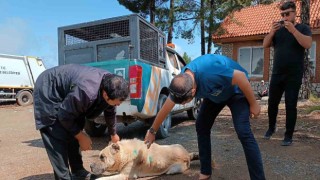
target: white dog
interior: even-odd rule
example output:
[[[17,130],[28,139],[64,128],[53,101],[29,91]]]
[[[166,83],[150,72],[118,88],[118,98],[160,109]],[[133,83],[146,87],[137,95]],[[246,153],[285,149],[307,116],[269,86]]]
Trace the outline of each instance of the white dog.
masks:
[[[92,163],[90,166],[92,173],[98,175],[105,173],[118,173],[115,175],[102,177],[98,180],[109,180],[134,179],[144,177],[161,175],[162,174],[172,174],[181,173],[188,169],[190,165],[190,161],[198,159],[198,154],[192,153],[188,153],[186,149],[180,145],[177,144],[173,145],[159,145],[154,142],[148,150],[146,145],[143,141],[136,139],[132,139],[130,140],[123,140],[116,143],[111,143],[104,149],[99,153],[100,161],[96,163]]]

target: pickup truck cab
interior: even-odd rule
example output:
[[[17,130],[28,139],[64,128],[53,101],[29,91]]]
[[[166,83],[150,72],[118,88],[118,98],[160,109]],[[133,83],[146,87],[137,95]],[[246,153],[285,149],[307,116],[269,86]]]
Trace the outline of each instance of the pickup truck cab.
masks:
[[[122,76],[130,83],[130,96],[121,105],[117,107],[117,121],[125,124],[129,124],[138,120],[151,124],[163,104],[168,97],[169,93],[168,87],[173,77],[181,72],[181,70],[186,64],[182,57],[172,48],[165,45],[165,35],[151,24],[138,15],[134,14],[132,15],[119,17],[64,27],[59,28],[59,64],[78,63],[100,68],[107,70],[112,73]],[[168,136],[168,131],[171,126],[171,115],[185,111],[187,111],[189,118],[196,119],[200,101],[195,99],[189,103],[182,105],[175,105],[171,113],[162,124],[157,133],[157,138],[164,138]],[[86,124],[85,129],[90,136],[98,136],[104,133],[106,128],[103,116],[92,120],[88,120]],[[74,43],[68,44],[68,41],[79,43]]]

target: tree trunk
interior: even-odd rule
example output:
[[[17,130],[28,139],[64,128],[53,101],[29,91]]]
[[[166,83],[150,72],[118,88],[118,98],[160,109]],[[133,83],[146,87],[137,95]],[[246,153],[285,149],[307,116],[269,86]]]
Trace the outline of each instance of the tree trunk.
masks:
[[[150,23],[154,25],[155,25],[155,8],[156,10],[155,5],[155,0],[150,0],[149,8],[150,6],[149,11],[150,9]]]
[[[169,25],[168,32],[167,43],[172,43],[173,34],[173,30],[174,16],[174,0],[170,0],[170,4],[169,19]]]
[[[209,21],[208,37],[208,43],[207,50],[207,54],[211,54],[212,42],[213,26],[214,10],[214,0],[210,0],[210,14],[208,22]]]
[[[204,16],[204,1],[206,0],[201,0],[200,16],[201,20],[200,18],[200,29],[201,33],[200,31],[201,35],[201,55],[204,55],[205,53],[205,31]]]
[[[310,97],[311,91],[311,80],[313,75],[312,73],[312,69],[309,57],[309,49],[306,49],[304,59],[304,71],[303,75],[302,84],[300,91],[300,98],[304,99],[308,99]],[[300,16],[302,24],[304,24],[309,25],[310,19],[310,0],[302,0],[301,3],[301,11],[300,9],[301,16]]]

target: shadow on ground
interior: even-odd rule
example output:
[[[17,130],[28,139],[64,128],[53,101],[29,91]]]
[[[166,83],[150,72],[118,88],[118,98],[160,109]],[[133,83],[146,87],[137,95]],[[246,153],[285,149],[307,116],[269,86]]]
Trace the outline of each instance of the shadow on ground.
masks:
[[[46,174],[42,174],[31,176],[26,177],[19,179],[22,180],[49,180],[53,179],[54,175],[52,173],[48,173]]]
[[[42,140],[43,139],[35,139],[33,140],[25,141],[21,142],[24,143],[28,145],[28,146],[35,147],[44,148],[44,146]]]

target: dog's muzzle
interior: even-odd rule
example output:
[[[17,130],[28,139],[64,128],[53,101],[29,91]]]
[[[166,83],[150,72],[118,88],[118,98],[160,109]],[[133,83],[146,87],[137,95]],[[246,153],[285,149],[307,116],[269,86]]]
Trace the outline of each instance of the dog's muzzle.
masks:
[[[90,163],[90,168],[92,173],[96,175],[98,175],[102,174],[105,170],[105,169],[102,164],[103,163],[92,163],[91,165]]]

